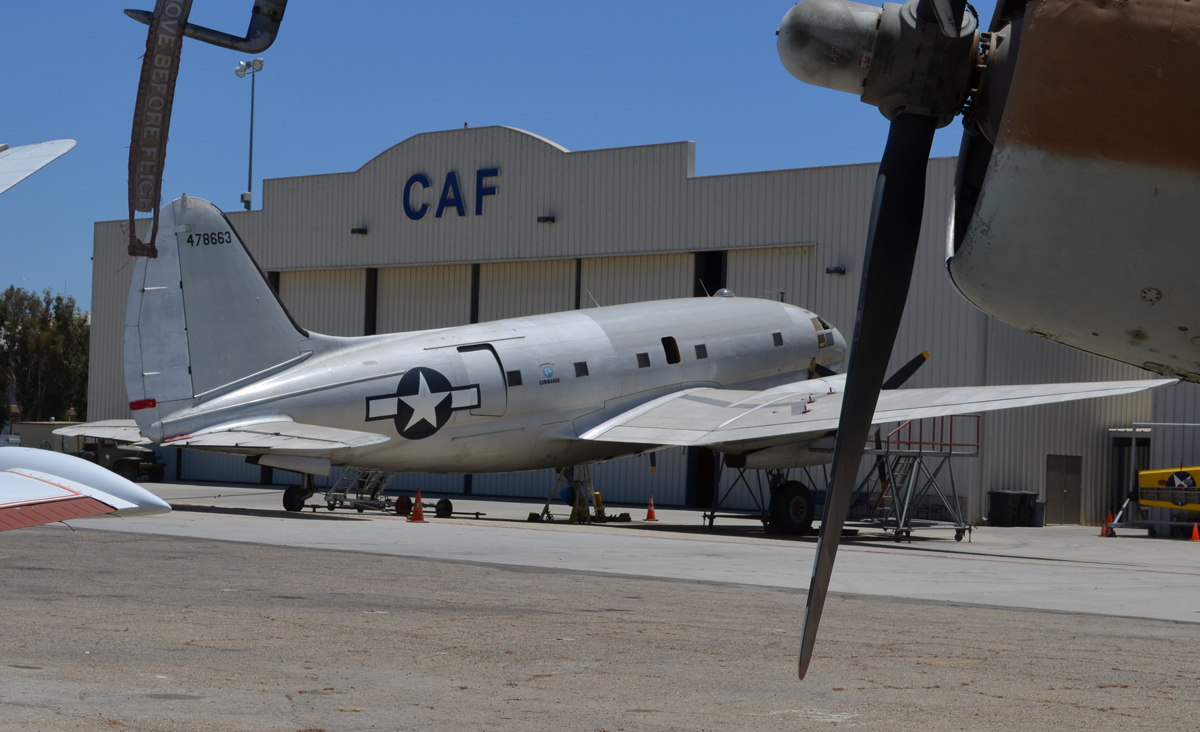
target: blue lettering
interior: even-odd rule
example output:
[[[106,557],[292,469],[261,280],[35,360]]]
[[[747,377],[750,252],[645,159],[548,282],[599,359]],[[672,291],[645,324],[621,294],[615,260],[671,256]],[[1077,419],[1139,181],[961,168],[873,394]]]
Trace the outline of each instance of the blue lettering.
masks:
[[[500,173],[498,168],[477,170],[476,181],[476,194],[475,215],[479,216],[483,214],[483,200],[485,196],[489,196],[496,195],[496,187],[492,186],[484,186],[484,182],[486,178],[498,177]]]
[[[449,207],[455,208],[459,216],[465,216],[465,206],[461,192],[456,172],[452,171],[447,174],[447,178],[441,195],[435,217],[441,218],[445,209]]]
[[[413,210],[410,198],[412,189],[414,185],[419,184],[424,188],[430,187],[430,181],[428,177],[423,174],[418,173],[410,177],[406,183],[403,192],[403,206],[405,214],[412,220],[419,220],[425,216],[429,208],[429,203],[423,203],[419,209]],[[441,213],[441,209],[439,208],[438,216],[440,217]]]

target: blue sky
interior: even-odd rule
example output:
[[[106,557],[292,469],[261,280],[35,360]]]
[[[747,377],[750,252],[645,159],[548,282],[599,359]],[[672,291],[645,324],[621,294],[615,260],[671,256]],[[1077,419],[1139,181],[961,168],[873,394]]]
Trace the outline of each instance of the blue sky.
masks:
[[[694,140],[698,176],[875,161],[880,159],[888,125],[879,112],[849,95],[807,86],[787,75],[776,55],[774,30],[792,3],[770,0],[588,3],[511,0],[504,2],[292,2],[258,80],[254,171],[256,208],[263,179],[354,170],[391,145],[423,131],[502,124],[526,129],[575,150]],[[67,292],[89,308],[93,222],[127,215],[127,147],[146,28],[123,16],[124,6],[153,8],[153,0],[65,0],[56,4],[8,3],[0,55],[5,80],[0,107],[0,141],[15,145],[60,138],[77,139],[76,149],[0,197],[0,285]],[[164,199],[186,192],[236,210],[246,177],[250,81],[232,73],[242,55],[188,40],[183,53],[165,173]],[[241,35],[247,26],[251,0],[194,0],[191,21]],[[957,122],[939,132],[933,148],[936,156],[956,155],[962,130]],[[977,6],[986,25],[993,2]]]

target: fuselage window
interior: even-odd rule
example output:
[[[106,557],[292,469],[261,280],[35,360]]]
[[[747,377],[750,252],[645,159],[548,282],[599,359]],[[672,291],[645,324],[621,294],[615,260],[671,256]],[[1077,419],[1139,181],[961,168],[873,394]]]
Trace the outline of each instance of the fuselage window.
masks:
[[[706,346],[705,344],[696,344],[695,347],[695,352],[697,360],[704,359],[708,357]]]
[[[680,352],[676,340],[672,337],[667,336],[661,339],[666,359],[668,364],[676,364],[680,362]]]
[[[577,378],[589,376],[588,365],[586,361],[582,362],[576,362],[574,365],[575,371],[575,375]]]
[[[507,371],[507,382],[509,387],[522,386],[522,378],[520,370]]]
[[[646,368],[650,367],[650,359],[648,353],[638,353],[636,356],[639,369],[640,368]]]
[[[781,331],[772,333],[773,342],[775,347],[780,347],[784,345],[783,337]]]

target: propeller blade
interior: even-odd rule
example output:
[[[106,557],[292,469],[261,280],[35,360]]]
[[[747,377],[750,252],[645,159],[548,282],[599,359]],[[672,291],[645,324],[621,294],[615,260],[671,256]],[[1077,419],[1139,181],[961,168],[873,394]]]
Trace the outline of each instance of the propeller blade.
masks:
[[[943,35],[952,38],[958,37],[967,3],[967,0],[925,0],[922,5],[928,4],[937,23]]]
[[[832,482],[828,491],[807,602],[799,659],[798,676],[803,679],[808,669],[838,547],[879,394],[900,322],[911,278],[922,219],[927,162],[938,120],[934,117],[901,113],[892,120],[875,187],[857,315],[848,363],[846,384],[835,445]]]
[[[893,390],[898,388],[904,384],[926,361],[929,357],[928,351],[924,351],[905,364],[883,383],[880,390]]]

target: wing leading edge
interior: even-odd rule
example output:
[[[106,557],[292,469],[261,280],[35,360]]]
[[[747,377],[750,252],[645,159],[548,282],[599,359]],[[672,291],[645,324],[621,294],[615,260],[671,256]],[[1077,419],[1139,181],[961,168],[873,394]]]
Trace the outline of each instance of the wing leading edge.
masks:
[[[687,446],[727,445],[837,430],[844,385],[842,376],[794,383],[764,391],[742,391],[707,388],[691,389],[669,394],[611,419],[582,434],[581,439],[628,443]],[[983,412],[1129,394],[1173,383],[1175,378],[1127,381],[895,390],[881,393],[872,423],[880,424],[933,417]]]
[[[123,516],[149,515],[170,512],[169,505],[141,487],[101,467],[82,459],[50,451],[25,448],[1,448],[0,453],[0,531],[104,514]]]

